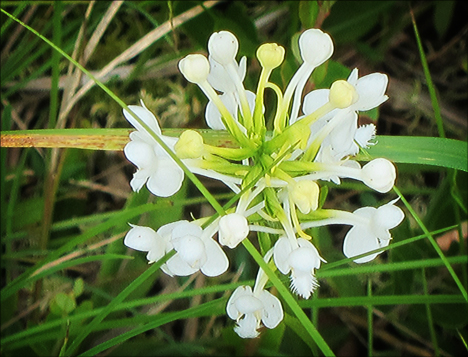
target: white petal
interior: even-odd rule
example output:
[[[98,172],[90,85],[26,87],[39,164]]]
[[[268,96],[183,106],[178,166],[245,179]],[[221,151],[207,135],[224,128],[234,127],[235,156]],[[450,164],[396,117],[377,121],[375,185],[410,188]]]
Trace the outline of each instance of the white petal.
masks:
[[[205,112],[205,119],[207,124],[211,129],[216,130],[226,130],[226,128],[223,122],[222,123],[221,115],[215,104],[211,101],[209,101],[206,107]]]
[[[364,148],[368,148],[370,145],[374,145],[376,143],[371,143],[370,141],[374,139],[375,139],[376,132],[376,128],[374,124],[370,124],[366,125],[363,125],[359,127],[356,131],[354,136],[354,140],[358,143],[360,147]]]
[[[256,330],[259,326],[259,322],[253,314],[249,314],[239,321],[237,325],[234,329],[235,332],[242,338],[256,338],[259,334],[260,333]]]
[[[375,223],[387,229],[391,229],[399,225],[403,221],[404,217],[404,212],[398,207],[390,204],[386,204],[378,208],[376,214],[375,219]]]
[[[315,268],[313,269],[318,269],[320,266],[320,261],[326,262],[320,255],[318,251],[314,245],[308,240],[302,238],[298,238],[297,241],[300,248],[306,248],[311,250],[311,256],[315,262],[313,266]]]
[[[379,73],[373,73],[358,79],[356,86],[359,96],[359,100],[352,106],[360,111],[364,111],[372,109],[378,106],[389,98],[385,94],[388,82],[388,78],[385,74]]]
[[[210,56],[212,56],[215,61],[223,65],[226,65],[234,61],[237,54],[239,44],[237,38],[231,33],[227,31],[220,31],[212,34],[208,42],[208,49]]]
[[[210,83],[214,89],[223,93],[232,93],[236,91],[235,85],[225,68],[221,64],[214,60],[212,56],[209,56],[209,61],[211,69],[208,78],[209,85]]]
[[[254,92],[246,90],[245,92],[249,106],[250,109],[252,113],[253,113],[255,106],[256,95]],[[264,109],[263,107],[263,111],[264,113]]]
[[[149,177],[149,173],[145,170],[139,169],[133,175],[133,177],[131,181],[130,180],[130,185],[133,191],[135,192],[139,192],[140,190],[147,181]]]
[[[284,316],[282,306],[280,300],[269,292],[263,289],[259,298],[262,302],[264,307],[262,314],[262,321],[264,325],[268,328],[272,329],[276,327],[282,320]]]
[[[315,276],[313,272],[309,272],[299,271],[293,270],[291,277],[291,289],[293,292],[306,299],[310,297],[312,293],[319,285]]]
[[[171,271],[173,275],[182,276],[188,276],[198,271],[200,269],[191,267],[190,265],[177,254],[176,254],[168,260],[166,264],[168,269]]]
[[[130,141],[124,148],[124,153],[127,159],[139,168],[149,168],[156,167],[157,160],[154,152],[154,148],[146,143],[141,141]]]
[[[381,193],[385,193],[389,191],[393,186],[396,178],[396,171],[395,167],[389,160],[382,158],[378,158],[371,161],[365,165],[362,169],[362,178],[364,183],[371,188]]]
[[[205,118],[209,127],[215,130],[224,130],[226,129],[221,119],[221,115],[218,109],[215,104],[210,100],[205,110]],[[234,96],[232,92],[228,92],[219,96],[219,97],[226,108],[233,117],[237,120],[237,116],[238,106]]]
[[[191,235],[186,235],[179,238],[172,239],[172,243],[174,248],[177,252],[179,257],[184,261],[191,267],[198,270],[205,263],[207,259],[205,250],[205,246],[202,240],[198,237]]]
[[[161,268],[162,271],[169,276],[173,277],[175,274],[171,271],[167,265],[167,263],[166,263],[162,265]]]
[[[329,94],[329,89],[318,89],[310,92],[304,97],[303,104],[303,111],[305,115],[311,114],[326,103],[328,102]]]
[[[178,224],[173,226],[171,234],[172,234],[172,239],[182,238],[183,237],[187,235],[189,235],[197,237],[201,237],[203,230],[201,227],[194,223],[185,220],[181,221],[178,221]]]
[[[183,75],[189,82],[198,84],[206,81],[208,77],[210,70],[210,65],[208,59],[204,56],[200,54],[190,54],[179,61],[178,66],[180,71]]]
[[[356,86],[356,85],[358,81],[358,69],[356,68],[354,68],[349,75],[347,80],[351,85]]]
[[[186,223],[190,223],[186,220],[179,220],[181,221],[177,221],[166,224],[160,227],[157,231],[158,234],[164,238],[166,242],[169,242],[172,238],[172,233],[174,229],[180,225]]]
[[[167,268],[172,274],[172,275],[179,276],[189,276],[199,271],[199,270],[200,269],[191,267],[188,263],[178,256],[176,255],[169,259],[166,264]]]
[[[246,238],[249,232],[249,228],[247,219],[243,215],[236,213],[232,213],[222,217],[219,222],[219,240],[220,244],[227,246],[232,249],[236,247],[242,240]]]
[[[229,265],[229,261],[226,255],[219,245],[212,238],[208,237],[209,238],[204,239],[206,254],[207,259],[205,263],[201,268],[201,270],[204,275],[212,277],[221,275],[228,269]]]
[[[301,248],[294,249],[289,256],[288,261],[289,265],[295,272],[299,271],[304,272],[309,272],[316,268],[320,266],[320,260],[318,254],[311,249],[307,248],[303,248],[299,247]]]
[[[377,209],[373,207],[362,207],[360,208],[355,210],[353,213],[359,216],[364,217],[369,219],[369,221],[374,218],[375,212],[376,214]]]
[[[160,160],[158,164],[158,170],[151,174],[147,183],[148,189],[155,195],[161,197],[169,197],[178,192],[182,185],[184,177],[184,173],[182,169],[176,164],[172,161],[168,160]]]
[[[243,82],[245,78],[247,65],[247,60],[246,56],[243,56],[239,62],[238,66],[238,70],[237,72],[241,82]]]
[[[234,320],[237,320],[242,314],[238,309],[236,305],[236,300],[241,297],[244,296],[251,296],[253,295],[251,286],[238,286],[234,291],[228,301],[226,308],[227,313],[230,318]]]
[[[333,53],[333,43],[331,37],[327,34],[318,29],[310,29],[303,32],[299,38],[299,46],[302,57],[304,61],[308,63],[314,67],[316,67],[323,63],[330,58]]]
[[[253,295],[243,295],[238,297],[235,302],[238,311],[242,314],[251,314],[258,311],[262,310],[264,306],[263,305],[262,301],[256,297],[252,294]]]
[[[132,227],[127,233],[124,239],[124,245],[135,250],[142,251],[148,251],[154,246],[156,241],[160,238],[158,234],[153,230],[149,227],[139,226],[135,225],[131,225]]]
[[[130,105],[129,108],[132,111],[151,129],[158,135],[160,135],[161,131],[158,123],[154,115],[147,109],[141,106]],[[146,132],[146,131],[127,110],[123,110],[124,115],[126,119],[130,122],[130,124],[134,127],[139,131]]]
[[[274,256],[273,254],[275,264],[278,269],[281,273],[286,274],[290,272],[290,267],[288,261],[289,256],[292,250],[291,245],[287,237],[281,237],[276,243],[274,247]]]
[[[345,116],[343,117],[340,125],[336,127],[331,132],[329,136],[332,147],[336,154],[340,155],[341,157],[352,154],[350,152],[353,146],[355,133],[357,129],[357,125],[358,115],[354,112],[350,112]]]
[[[158,260],[162,258],[166,253],[166,249],[164,239],[156,232],[152,228],[147,227],[132,225],[133,228],[129,231],[124,239],[124,243],[126,246],[139,251],[148,251],[147,258],[149,262],[153,262]]]
[[[350,258],[373,250],[381,247],[377,238],[372,233],[370,230],[360,226],[353,226],[347,234],[344,240],[343,248],[343,252],[346,257]],[[359,263],[363,263],[368,262],[374,259],[379,253],[376,253],[354,260],[354,262]]]

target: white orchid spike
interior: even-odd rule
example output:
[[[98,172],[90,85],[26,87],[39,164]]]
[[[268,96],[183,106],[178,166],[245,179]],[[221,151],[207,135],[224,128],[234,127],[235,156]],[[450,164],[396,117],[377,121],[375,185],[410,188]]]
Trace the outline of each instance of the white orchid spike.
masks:
[[[343,254],[358,263],[372,261],[392,239],[390,231],[401,223],[405,213],[392,201],[378,208],[362,207],[350,212],[327,208],[326,198],[331,185],[322,186],[324,181],[331,181],[337,185],[346,180],[357,180],[378,194],[386,194],[394,187],[397,177],[396,165],[385,158],[375,158],[363,163],[355,155],[378,143],[375,124],[358,125],[360,113],[377,107],[387,100],[388,77],[382,73],[372,73],[359,78],[357,69],[352,70],[347,79],[337,79],[330,86],[305,93],[309,79],[318,66],[326,72],[325,63],[335,51],[331,36],[319,29],[307,29],[300,34],[297,45],[302,61],[283,91],[283,86],[273,83],[274,74],[288,56],[286,48],[275,43],[265,43],[258,47],[254,64],[261,69],[256,88],[245,88],[249,83],[246,57],[237,58],[240,48],[238,39],[233,33],[223,30],[212,34],[208,41],[208,55],[190,54],[179,60],[179,70],[188,82],[196,84],[208,98],[205,113],[206,124],[212,131],[201,128],[184,130],[177,138],[162,135],[156,119],[145,106],[129,106],[139,120],[125,110],[125,118],[136,128],[124,150],[128,159],[138,167],[130,184],[135,192],[145,185],[153,194],[163,197],[171,196],[180,189],[185,173],[175,162],[182,163],[187,176],[197,183],[193,175],[200,175],[221,182],[235,194],[223,207],[196,184],[216,210],[216,215],[196,219],[192,221],[181,220],[164,225],[156,231],[150,228],[132,225],[124,240],[125,245],[136,250],[146,252],[149,263],[158,260],[171,250],[176,252],[161,268],[169,276],[188,276],[199,271],[209,277],[219,276],[228,270],[229,262],[223,247],[234,250],[240,245],[248,247],[255,238],[255,232],[262,232],[258,246],[267,251],[262,258],[269,267],[291,277],[290,289],[302,298],[308,299],[318,287],[316,272],[325,262],[314,245],[316,237],[306,229],[336,224],[351,225],[343,244]],[[233,293],[227,304],[227,315],[237,322],[235,330],[241,338],[256,338],[261,327],[275,328],[284,317],[280,300],[264,288],[271,276],[259,267],[254,287],[240,286]]]

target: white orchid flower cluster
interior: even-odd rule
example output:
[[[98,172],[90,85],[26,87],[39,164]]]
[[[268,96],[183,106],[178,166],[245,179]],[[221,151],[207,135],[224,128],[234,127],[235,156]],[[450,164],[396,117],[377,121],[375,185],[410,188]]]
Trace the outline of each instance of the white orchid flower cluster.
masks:
[[[395,166],[387,159],[377,158],[362,166],[351,158],[361,149],[374,144],[375,128],[373,124],[358,127],[358,112],[372,109],[386,101],[387,75],[375,73],[359,78],[356,68],[347,79],[334,82],[330,89],[315,89],[303,97],[303,90],[313,70],[331,57],[334,47],[330,36],[318,29],[308,29],[299,37],[299,49],[303,61],[284,92],[268,79],[273,70],[283,62],[285,49],[274,43],[262,44],[257,51],[257,58],[262,68],[256,92],[245,90],[243,83],[246,73],[246,57],[237,62],[238,40],[232,33],[225,31],[215,32],[208,41],[209,57],[199,54],[188,55],[179,62],[179,69],[188,81],[197,84],[209,99],[205,114],[208,126],[215,130],[227,130],[236,147],[217,147],[206,144],[198,131],[186,130],[179,138],[163,137],[155,117],[144,105],[128,107],[147,127],[142,126],[128,111],[124,111],[125,118],[136,128],[124,150],[126,157],[138,167],[130,184],[135,192],[145,185],[155,196],[168,197],[179,191],[185,173],[147,130],[151,130],[193,173],[220,180],[240,197],[236,207],[209,220],[205,217],[192,221],[177,221],[161,227],[156,231],[151,228],[133,225],[123,243],[133,249],[146,252],[149,263],[157,261],[174,248],[176,253],[161,268],[169,276],[186,276],[200,271],[207,276],[218,276],[227,271],[230,262],[221,246],[234,250],[253,230],[271,234],[273,243],[263,258],[271,267],[290,277],[292,291],[303,298],[308,299],[319,285],[314,273],[325,261],[313,243],[314,239],[304,231],[309,228],[333,224],[352,225],[344,240],[343,253],[358,263],[370,262],[379,254],[378,249],[387,246],[392,238],[389,230],[400,224],[405,216],[394,200],[378,208],[366,207],[350,212],[322,208],[319,199],[321,192],[319,180],[332,181],[339,185],[342,178],[358,180],[379,193],[390,192],[397,176]],[[265,289],[268,278],[260,268],[254,288],[242,285],[234,291],[227,305],[227,315],[238,322],[235,330],[242,338],[255,338],[262,324],[268,328],[275,328],[284,319],[280,300]],[[277,98],[276,110],[266,110],[264,103],[265,88],[272,89]]]

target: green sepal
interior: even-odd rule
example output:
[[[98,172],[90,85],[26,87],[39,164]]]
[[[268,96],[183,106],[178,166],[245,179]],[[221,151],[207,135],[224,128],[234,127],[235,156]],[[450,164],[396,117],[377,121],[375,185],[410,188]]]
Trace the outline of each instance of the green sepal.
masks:
[[[263,192],[265,201],[265,209],[268,214],[272,217],[274,218],[278,218],[281,220],[282,217],[278,217],[280,216],[284,216],[284,212],[282,207],[278,199],[278,197],[277,193],[275,189],[270,187],[266,187]]]

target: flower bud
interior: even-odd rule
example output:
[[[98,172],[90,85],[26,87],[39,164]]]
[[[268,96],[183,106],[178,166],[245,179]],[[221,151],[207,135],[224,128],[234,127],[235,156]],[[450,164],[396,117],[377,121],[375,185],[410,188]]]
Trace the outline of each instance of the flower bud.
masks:
[[[348,82],[344,80],[336,80],[332,85],[330,89],[329,96],[329,100],[332,105],[336,108],[342,109],[346,108],[355,103],[356,103],[359,97],[355,87]]]
[[[260,62],[262,67],[266,69],[273,69],[277,67],[282,63],[284,59],[285,51],[283,47],[278,45],[274,43],[268,43],[266,44],[262,44],[257,50],[257,57]]]
[[[194,130],[185,130],[180,136],[174,148],[177,156],[181,159],[195,159],[201,157],[204,151],[204,147],[203,138],[199,133]]]
[[[238,41],[236,37],[231,33],[227,31],[220,31],[212,34],[208,42],[208,49],[210,54],[214,60],[222,65],[226,65],[234,61],[238,51]]]
[[[210,71],[210,67],[208,59],[204,56],[200,54],[191,54],[180,60],[178,65],[180,71],[188,81],[197,84],[206,81]]]
[[[389,160],[382,158],[378,158],[371,161],[365,165],[362,169],[362,179],[365,184],[371,188],[381,193],[385,193],[389,191],[393,186],[396,178],[396,172],[395,167]]]
[[[320,65],[330,58],[334,50],[332,41],[330,36],[318,29],[309,29],[302,33],[299,39],[299,46],[301,54],[302,59],[310,64],[315,67]]]
[[[320,190],[318,185],[315,181],[307,180],[302,180],[294,184],[292,189],[290,193],[293,201],[302,213],[307,214],[312,210],[316,210],[318,206],[318,201]]]
[[[246,238],[249,232],[248,222],[246,218],[242,215],[237,213],[232,213],[224,216],[220,219],[219,224],[219,240],[220,244],[227,246],[232,249],[236,247],[242,240]]]

